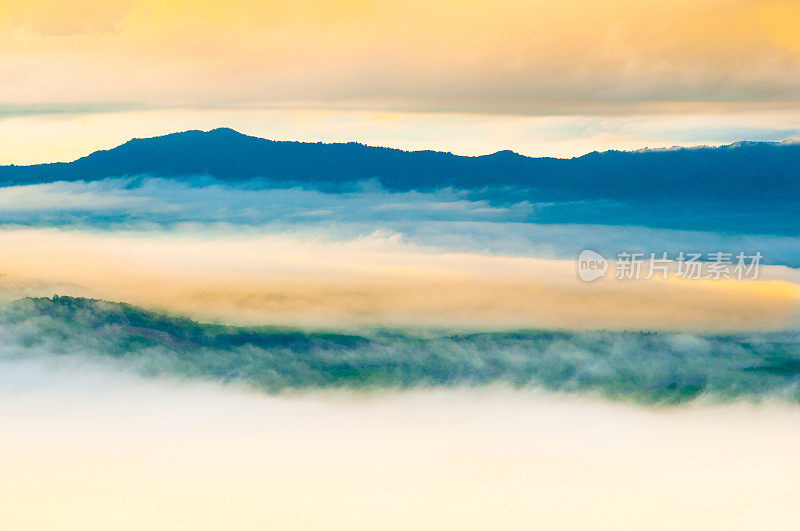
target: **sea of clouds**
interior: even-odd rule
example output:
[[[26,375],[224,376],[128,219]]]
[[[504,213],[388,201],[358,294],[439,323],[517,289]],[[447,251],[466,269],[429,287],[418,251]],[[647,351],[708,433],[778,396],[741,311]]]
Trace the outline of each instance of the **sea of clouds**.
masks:
[[[500,194],[448,189],[431,192],[388,192],[373,181],[329,189],[321,185],[290,186],[258,181],[235,185],[226,184],[207,178],[166,179],[144,177],[83,182],[61,182],[0,188],[0,223],[6,226],[65,227],[101,230],[171,230],[189,225],[211,233],[290,233],[348,239],[375,233],[394,235],[416,244],[448,251],[573,259],[582,249],[591,248],[610,257],[622,251],[667,253],[692,252],[762,252],[764,263],[800,267],[800,243],[792,217],[778,212],[706,212],[701,205],[690,217],[654,203],[645,216],[630,214],[627,206],[604,201],[566,202],[514,200],[514,190],[505,190]],[[692,226],[709,225],[717,229],[692,230]]]

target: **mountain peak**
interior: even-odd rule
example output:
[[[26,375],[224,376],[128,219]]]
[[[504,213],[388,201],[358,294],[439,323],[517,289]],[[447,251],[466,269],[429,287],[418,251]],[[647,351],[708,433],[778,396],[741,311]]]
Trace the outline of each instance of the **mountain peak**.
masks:
[[[240,132],[228,127],[221,127],[215,128],[210,130],[205,133],[213,136],[230,136],[243,137],[247,136]]]
[[[221,181],[238,182],[256,179],[293,184],[304,183],[324,183],[328,188],[365,181],[378,181],[386,190],[401,191],[451,188],[460,189],[513,188],[524,191],[532,198],[545,196],[562,199],[614,199],[752,201],[757,200],[786,202],[800,201],[800,181],[796,177],[800,159],[800,143],[748,143],[714,148],[592,153],[571,159],[531,158],[506,150],[482,157],[469,157],[434,151],[412,152],[353,143],[314,143],[274,141],[246,135],[229,128],[217,128],[208,131],[192,130],[146,139],[136,139],[106,151],[99,151],[73,162],[30,166],[0,167],[0,185],[100,179],[141,175],[174,178],[212,177]]]

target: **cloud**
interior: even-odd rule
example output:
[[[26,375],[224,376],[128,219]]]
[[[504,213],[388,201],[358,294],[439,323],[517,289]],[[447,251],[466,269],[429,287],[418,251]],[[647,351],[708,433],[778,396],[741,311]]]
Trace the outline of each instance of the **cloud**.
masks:
[[[140,231],[128,233],[45,229],[7,229],[0,232],[0,246],[16,251],[0,255],[1,284],[18,294],[22,286],[40,286],[38,294],[49,285],[73,286],[66,294],[126,301],[205,318],[238,322],[288,324],[330,327],[393,326],[462,327],[470,329],[547,328],[681,329],[714,330],[782,328],[796,323],[798,288],[797,270],[763,265],[759,281],[659,280],[625,282],[611,279],[595,285],[578,281],[574,261],[469,253],[444,252],[408,243],[394,236],[377,233],[350,239],[333,239],[319,235],[209,232],[202,226],[197,230],[185,232]]]
[[[0,255],[0,290],[6,299],[27,295],[69,294],[127,301],[222,321],[339,327],[386,326],[466,327],[470,329],[536,327],[575,328],[737,329],[782,328],[797,323],[799,278],[793,266],[798,263],[797,237],[653,229],[640,227],[580,224],[544,224],[535,222],[547,209],[565,207],[556,203],[493,204],[458,190],[390,193],[368,182],[338,192],[296,187],[229,186],[197,179],[173,180],[142,178],[7,187],[0,189],[0,246],[15,251]],[[574,259],[586,247],[614,258],[620,251],[667,252],[674,258],[680,252],[760,252],[764,257],[760,282],[667,281],[605,282],[590,286],[577,280]],[[588,203],[579,207],[597,217],[608,205]]]
[[[0,415],[3,419],[0,495],[8,503],[0,515],[0,526],[11,529],[50,529],[67,525],[85,530],[116,528],[122,521],[127,529],[316,528],[369,528],[388,519],[406,528],[488,529],[496,525],[499,513],[506,527],[639,529],[656,512],[664,528],[689,528],[700,522],[710,527],[790,527],[797,520],[796,481],[800,468],[796,447],[800,423],[797,408],[773,404],[690,407],[664,411],[503,389],[430,391],[370,395],[335,392],[266,397],[219,386],[140,380],[89,364],[55,367],[51,361],[0,362]]]
[[[346,240],[377,233],[395,237],[421,247],[452,252],[537,257],[551,259],[573,259],[582,249],[592,248],[610,257],[623,250],[677,254],[681,251],[709,253],[719,251],[761,251],[765,263],[797,267],[800,263],[797,237],[758,234],[763,226],[792,234],[793,222],[778,211],[747,214],[737,210],[740,219],[726,221],[713,216],[715,231],[662,229],[636,226],[636,222],[664,226],[693,227],[709,213],[699,212],[697,218],[665,209],[647,208],[646,212],[638,215],[617,204],[599,201],[534,203],[524,199],[514,190],[493,194],[481,194],[449,189],[427,192],[388,192],[373,182],[355,184],[339,191],[310,183],[299,186],[269,183],[226,185],[209,179],[187,178],[180,180],[143,178],[135,179],[109,179],[91,182],[65,182],[0,188],[0,222],[8,226],[56,227],[111,230],[212,232],[221,236],[227,231],[253,237],[263,234],[289,234]],[[500,205],[483,197],[504,198]],[[567,222],[552,223],[553,216]]]
[[[168,106],[313,107],[526,114],[640,114],[667,110],[690,111],[768,106],[796,108],[800,62],[796,37],[788,30],[798,15],[790,2],[770,0],[749,1],[735,0],[647,2],[620,0],[602,4],[581,0],[557,3],[502,1],[379,2],[308,0],[294,3],[245,1],[233,6],[216,1],[144,0],[103,9],[93,0],[81,0],[67,9],[39,3],[25,6],[15,1],[2,20],[3,77],[16,80],[4,87],[3,101],[19,104],[94,103],[126,102]]]

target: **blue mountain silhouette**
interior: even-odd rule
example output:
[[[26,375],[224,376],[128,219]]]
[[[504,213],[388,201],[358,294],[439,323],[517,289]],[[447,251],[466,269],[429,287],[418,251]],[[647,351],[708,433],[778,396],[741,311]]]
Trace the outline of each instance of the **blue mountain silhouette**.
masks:
[[[189,131],[144,139],[135,139],[110,150],[98,151],[73,162],[0,167],[0,184],[23,184],[68,180],[93,180],[117,176],[149,175],[167,177],[207,175],[223,181],[242,181],[258,178],[279,182],[342,184],[374,179],[390,190],[425,190],[443,188],[536,190],[550,198],[569,199],[654,200],[797,203],[800,198],[800,144],[755,142],[733,144],[729,146],[629,152],[611,151],[567,159],[525,157],[510,151],[502,151],[486,156],[468,157],[433,151],[410,152],[355,143],[310,143],[275,141],[244,135],[230,129],[222,128],[209,131]]]
[[[595,152],[571,159],[533,158],[506,151],[475,157],[432,151],[408,151],[349,143],[311,143],[275,141],[245,135],[223,127],[209,131],[189,131],[151,138],[132,140],[112,149],[96,152],[72,162],[0,167],[0,186],[65,181],[91,181],[111,177],[148,176],[195,181],[200,177],[233,184],[248,182],[248,186],[267,187],[304,186],[327,192],[353,190],[356,183],[373,180],[389,191],[426,191],[449,188],[464,190],[467,198],[501,206],[523,202],[541,205],[532,221],[539,223],[562,223],[639,226],[738,233],[800,236],[800,143],[742,142],[726,146],[626,152],[617,151]]]

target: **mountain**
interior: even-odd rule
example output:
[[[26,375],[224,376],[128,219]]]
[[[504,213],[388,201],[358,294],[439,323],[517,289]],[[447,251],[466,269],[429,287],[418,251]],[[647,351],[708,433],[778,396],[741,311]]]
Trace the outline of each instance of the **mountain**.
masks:
[[[143,139],[135,139],[110,150],[98,151],[73,162],[0,167],[0,185],[100,179],[111,177],[146,175],[176,178],[203,175],[230,182],[239,182],[258,178],[281,183],[316,183],[334,186],[374,179],[391,191],[426,190],[448,187],[470,190],[496,189],[523,192],[517,199],[538,198],[575,200],[604,199],[615,201],[651,201],[741,204],[777,204],[794,207],[800,202],[800,143],[736,143],[728,146],[628,152],[611,151],[567,159],[525,157],[509,151],[474,157],[431,151],[411,152],[352,143],[329,144],[274,141],[248,136],[225,128],[208,131],[190,131]]]
[[[370,330],[359,335],[272,327],[241,327],[202,323],[125,304],[56,295],[52,298],[30,298],[0,305],[0,327],[4,333],[0,358],[70,358],[130,371],[143,375],[228,382],[270,392],[288,389],[341,387],[367,389],[496,384],[544,389],[562,392],[600,394],[609,398],[661,404],[678,404],[702,396],[712,400],[755,400],[776,398],[800,403],[797,386],[800,369],[800,338],[796,332],[693,336],[690,342],[684,333],[585,331],[519,331],[420,336],[400,331]]]

